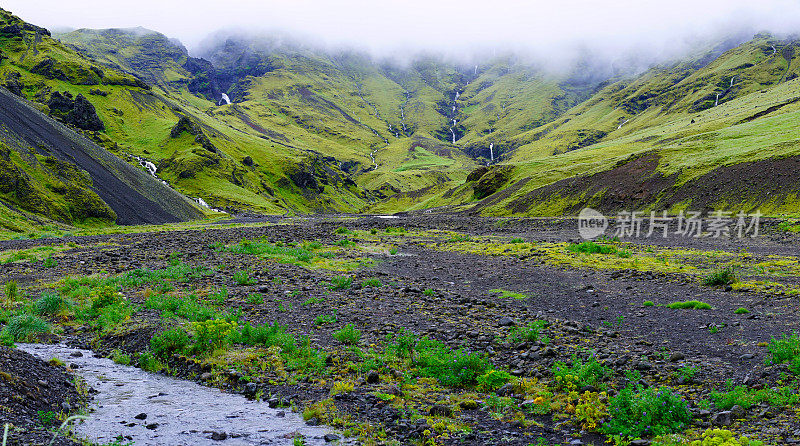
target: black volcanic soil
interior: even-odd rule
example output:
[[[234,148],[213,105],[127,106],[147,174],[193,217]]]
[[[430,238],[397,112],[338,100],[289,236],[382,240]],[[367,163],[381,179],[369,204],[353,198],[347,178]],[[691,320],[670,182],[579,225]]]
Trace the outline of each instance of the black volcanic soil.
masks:
[[[85,397],[76,387],[74,376],[62,365],[47,363],[25,352],[0,346],[0,405],[3,409],[0,413],[0,431],[7,422],[13,427],[9,430],[8,445],[19,445],[48,444],[53,438],[52,430],[60,425],[62,421],[54,419],[48,424],[48,415],[63,413],[68,414],[76,412],[84,405]],[[77,443],[60,435],[53,444],[58,445],[72,445]]]
[[[327,292],[329,278],[339,274],[212,250],[214,242],[231,243],[262,237],[272,240],[337,242],[336,228],[365,229],[401,226],[410,229],[444,229],[473,234],[523,238],[529,241],[576,241],[575,219],[492,220],[449,216],[423,215],[389,220],[369,218],[339,220],[299,219],[269,226],[98,236],[52,240],[23,240],[0,242],[0,250],[26,248],[46,244],[75,243],[75,247],[58,255],[58,267],[46,269],[26,263],[0,264],[0,278],[13,279],[36,295],[38,285],[55,282],[63,276],[126,271],[137,268],[162,268],[168,265],[170,253],[179,252],[186,263],[222,269],[191,284],[198,289],[227,285],[231,294],[225,306],[242,308],[249,322],[282,322],[297,334],[310,334],[315,345],[348,359],[331,334],[349,322],[363,331],[362,345],[376,343],[402,327],[453,345],[488,353],[496,366],[505,366],[513,375],[548,378],[552,364],[589,349],[621,375],[625,369],[638,369],[648,384],[681,386],[672,376],[679,367],[693,365],[700,367],[691,391],[703,396],[711,389],[722,390],[725,382],[771,387],[787,372],[786,366],[766,366],[766,349],[758,344],[799,328],[795,298],[705,287],[689,277],[629,270],[613,271],[552,266],[537,257],[485,256],[429,249],[414,239],[393,238],[399,249],[398,255],[372,254],[376,265],[353,273],[353,289]],[[495,420],[484,410],[463,410],[458,419],[475,427],[471,433],[442,442],[456,444],[530,444],[540,437],[557,444],[581,437],[586,443],[600,440],[568,424],[540,416],[541,426],[524,426]],[[763,223],[761,237],[754,239],[648,238],[645,243],[705,250],[747,251],[760,255],[797,255],[798,235],[776,231],[774,220]],[[363,383],[355,391],[336,398],[335,405],[361,419],[381,421],[389,436],[405,444],[418,439],[427,426],[405,420],[396,410],[371,394],[372,387]],[[791,411],[765,412],[770,407],[754,406],[737,428],[775,444],[794,442],[799,436],[800,423]],[[101,340],[94,348],[107,352],[114,348],[135,352],[145,349],[159,317],[146,311],[136,315],[144,328]],[[508,322],[519,325],[535,319],[548,319],[551,344],[527,343],[512,345],[492,339],[508,335]],[[277,399],[291,400],[301,405],[329,397],[327,389],[302,382],[292,386],[261,383],[257,387]],[[662,306],[642,307],[646,299],[659,304],[696,299],[713,305],[713,311],[672,310]],[[498,288],[520,291],[531,296],[523,300],[493,298],[489,290]],[[241,286],[233,282],[232,273],[248,268],[259,283]],[[172,365],[177,374],[195,379],[201,371],[179,361]],[[338,324],[314,327],[315,317],[336,310]],[[233,374],[223,387],[230,390],[254,392]],[[695,408],[697,427],[711,426],[711,414]],[[360,287],[362,279],[377,277],[387,286],[380,288]],[[73,342],[87,346],[90,338],[78,331],[67,336]],[[250,293],[264,294],[264,304],[252,305],[244,299]],[[324,304],[303,305],[305,300],[325,295]],[[752,313],[736,316],[734,309],[746,306]],[[143,300],[138,292],[126,297],[135,302]],[[717,334],[708,329],[713,325],[722,327]],[[430,287],[433,296],[421,292]]]

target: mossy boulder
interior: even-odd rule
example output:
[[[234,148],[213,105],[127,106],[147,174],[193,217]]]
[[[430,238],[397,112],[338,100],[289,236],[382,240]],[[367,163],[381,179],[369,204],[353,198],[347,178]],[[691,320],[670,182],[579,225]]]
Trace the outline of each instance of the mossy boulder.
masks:
[[[485,166],[481,166],[474,170],[467,176],[466,181],[468,182],[472,182],[477,181],[484,175],[489,171],[489,168]]]
[[[95,107],[80,93],[74,100],[69,92],[62,93],[54,92],[51,96],[47,104],[50,110],[50,114],[64,122],[84,130],[97,131],[105,130],[105,126],[97,114]]]
[[[476,198],[481,199],[489,196],[495,193],[499,190],[511,179],[514,169],[512,166],[493,166],[483,175],[480,178],[474,186],[474,194]]]

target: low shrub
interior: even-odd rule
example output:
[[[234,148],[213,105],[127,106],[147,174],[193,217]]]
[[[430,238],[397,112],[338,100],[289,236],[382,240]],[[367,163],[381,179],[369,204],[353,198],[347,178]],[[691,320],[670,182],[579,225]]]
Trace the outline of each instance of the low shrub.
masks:
[[[6,303],[12,303],[16,301],[19,297],[18,288],[17,282],[13,280],[6,282],[4,287],[5,291],[5,297]]]
[[[617,252],[617,248],[613,246],[599,244],[594,242],[587,241],[577,244],[571,244],[566,248],[570,252],[582,253],[595,254],[613,254]]]
[[[525,326],[519,327],[512,327],[508,336],[508,341],[513,343],[526,342],[536,342],[541,341],[545,343],[549,343],[549,337],[541,335],[541,331],[547,326],[547,321],[537,320],[531,322]]]
[[[239,271],[233,274],[233,279],[238,285],[243,286],[256,284],[257,282],[256,278],[251,278],[249,272],[245,271]]]
[[[586,362],[573,353],[570,366],[563,362],[559,361],[555,362],[552,367],[552,372],[557,382],[561,383],[562,387],[572,387],[573,383],[576,388],[588,386],[597,386],[610,376],[613,371],[609,368],[604,366],[598,362],[594,354],[591,354]]]
[[[131,361],[131,356],[123,352],[119,349],[113,349],[111,352],[110,357],[115,363],[123,365],[130,365]]]
[[[144,370],[150,372],[158,372],[162,370],[164,366],[159,360],[154,357],[152,353],[146,351],[139,354],[138,363],[139,367]]]
[[[790,335],[783,334],[780,339],[772,337],[768,345],[768,351],[770,355],[770,360],[772,364],[777,364],[791,362],[791,367],[795,374],[799,374],[800,370],[800,335],[794,332]]]
[[[510,381],[511,381],[512,377],[510,374],[504,371],[496,370],[491,370],[476,378],[478,387],[482,390],[489,392],[493,391],[501,387]]]
[[[50,327],[47,322],[34,315],[28,314],[20,314],[10,318],[6,325],[0,333],[0,337],[6,344],[16,342],[32,340],[33,336],[40,333],[45,333],[50,331]]]
[[[382,283],[379,279],[375,278],[371,278],[365,280],[361,282],[362,287],[370,287],[377,288],[384,287]]]
[[[174,354],[179,354],[184,352],[189,343],[189,336],[183,329],[178,328],[167,330],[162,333],[151,338],[150,343],[150,349],[154,356],[165,360],[169,358]]]
[[[575,416],[582,429],[589,431],[593,431],[597,429],[602,420],[609,416],[607,402],[607,395],[604,391],[599,393],[586,391],[579,397],[578,402],[575,406]]]
[[[630,384],[609,400],[609,409],[610,419],[601,426],[599,431],[607,435],[616,435],[630,439],[648,436],[664,435],[684,431],[692,421],[692,415],[686,403],[681,397],[665,387],[660,388],[652,387],[646,389]]]
[[[734,268],[730,267],[719,269],[713,271],[703,278],[702,283],[707,286],[722,286],[729,285],[733,283],[737,280]]]
[[[228,337],[237,327],[236,322],[231,322],[224,320],[219,319],[215,320],[210,320],[199,322],[192,322],[191,327],[193,334],[192,343],[188,350],[192,354],[200,356],[206,356],[223,347],[228,341]]]
[[[248,322],[243,325],[236,333],[231,336],[233,342],[249,345],[269,347],[277,346],[281,348],[281,351],[286,353],[293,352],[296,348],[296,341],[293,335],[287,332],[287,326],[276,323],[256,325],[252,325]]]
[[[53,293],[44,293],[34,302],[33,309],[37,315],[52,315],[57,313],[66,307],[66,303],[60,295]]]
[[[725,410],[729,409],[737,405],[745,409],[752,407],[761,403],[767,403],[771,406],[776,407],[786,407],[793,406],[800,403],[800,396],[797,385],[770,388],[754,389],[744,386],[738,386],[734,387],[729,385],[727,391],[713,391],[708,395],[718,408]]]
[[[360,340],[361,336],[361,332],[351,323],[345,326],[341,329],[333,333],[333,337],[338,341],[344,344],[351,345],[357,345]]]
[[[328,288],[331,290],[339,290],[350,289],[353,282],[353,278],[348,276],[337,276],[332,279],[330,284]]]

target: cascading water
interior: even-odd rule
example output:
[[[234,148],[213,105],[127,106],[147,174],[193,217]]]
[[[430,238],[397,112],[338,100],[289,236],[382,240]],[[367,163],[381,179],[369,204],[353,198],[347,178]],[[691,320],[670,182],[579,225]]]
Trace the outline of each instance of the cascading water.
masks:
[[[629,120],[626,119],[626,120],[619,124],[617,128],[617,129],[621,129],[622,126],[626,124]]]
[[[404,91],[404,92],[406,99],[403,103],[400,104],[401,120],[402,130],[403,128],[403,134],[407,134],[407,130],[405,122],[405,112],[404,114],[405,105],[410,101],[411,95],[409,91],[405,90]]]
[[[134,155],[128,154],[128,156],[136,160],[140,166],[147,170],[150,175],[159,181],[164,185],[171,188],[173,187],[170,184],[164,180],[158,177],[157,172],[157,168],[155,164],[141,157]],[[188,197],[193,200],[200,206],[206,209],[221,213],[226,213],[219,209],[213,208],[208,205],[202,198],[198,198]]]
[[[227,94],[225,93],[221,93],[221,98],[219,102],[218,101],[218,105],[229,105],[231,102]]]
[[[454,100],[454,104],[452,107],[453,116],[452,119],[452,127],[449,128],[450,131],[452,136],[452,143],[456,145],[456,135],[454,131],[454,129],[456,126],[457,122],[455,118],[457,107],[455,103],[458,99],[460,95],[460,94],[457,90],[455,93]]]
[[[493,161],[494,161],[493,148],[493,143],[490,143],[489,149],[490,151],[490,160]]]
[[[716,96],[715,102],[715,106],[718,106],[719,102],[720,93],[717,93]]]

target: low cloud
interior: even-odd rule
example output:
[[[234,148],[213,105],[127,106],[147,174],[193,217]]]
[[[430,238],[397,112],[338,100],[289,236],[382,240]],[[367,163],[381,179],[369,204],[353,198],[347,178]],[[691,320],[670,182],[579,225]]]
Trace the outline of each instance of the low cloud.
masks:
[[[179,39],[192,51],[198,50],[202,41],[219,29],[256,33],[282,32],[334,48],[355,47],[381,57],[404,57],[422,51],[442,53],[460,60],[501,51],[532,55],[541,60],[566,61],[583,51],[608,60],[633,58],[640,61],[656,61],[676,57],[699,44],[724,37],[750,35],[764,29],[781,35],[800,31],[800,3],[787,0],[746,1],[742,0],[675,0],[670,2],[646,0],[602,3],[589,0],[542,1],[406,0],[373,1],[357,0],[267,0],[191,1],[138,0],[134,1],[76,0],[55,3],[50,0],[5,0],[3,6],[29,21],[49,27],[85,27],[98,28],[143,26]]]

